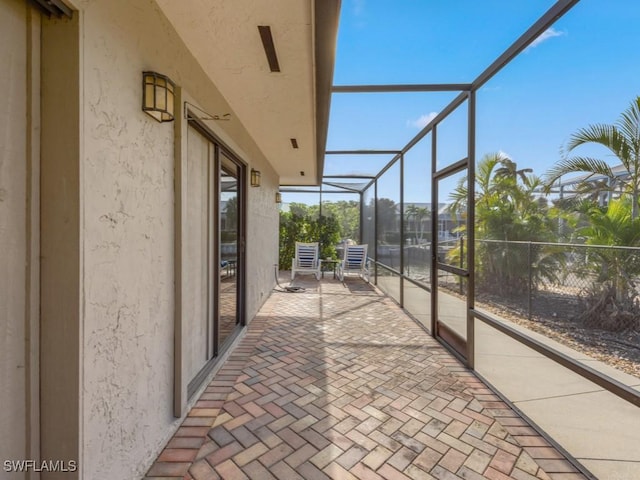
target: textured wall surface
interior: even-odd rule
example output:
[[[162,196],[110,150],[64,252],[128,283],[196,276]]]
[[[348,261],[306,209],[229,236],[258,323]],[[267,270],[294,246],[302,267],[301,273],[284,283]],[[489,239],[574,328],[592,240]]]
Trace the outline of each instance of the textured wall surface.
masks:
[[[177,424],[172,415],[173,387],[174,272],[174,123],[159,124],[141,111],[141,71],[148,69],[167,74],[194,97],[205,108],[217,111],[225,100],[207,79],[153,1],[88,0],[80,4],[84,35],[83,78],[84,153],[81,163],[84,278],[83,440],[82,463],[84,478],[139,478]],[[274,201],[276,177],[240,122],[230,122],[220,134],[244,161],[257,166],[271,185],[249,194],[250,200],[262,203],[257,208],[249,207],[249,260],[247,302],[248,319],[253,316],[273,284],[272,266],[277,256],[277,212]]]
[[[278,188],[277,177],[266,168],[255,167],[262,170],[261,187],[257,188],[248,187],[247,258],[247,319],[249,320],[253,318],[262,304],[270,294],[275,283],[274,266],[278,262],[279,234],[279,214],[278,206],[275,202],[275,193]]]
[[[0,460],[17,460],[25,458],[26,391],[25,376],[26,363],[25,352],[25,315],[26,295],[25,291],[26,239],[26,185],[27,181],[26,120],[27,16],[25,2],[13,0],[0,0],[0,85],[4,86],[4,93],[0,102],[0,386],[0,450]],[[0,479],[12,475],[0,470]]]
[[[230,111],[221,95],[204,75],[153,1],[89,0],[77,2],[82,33],[80,51],[81,114],[79,180],[80,203],[73,216],[79,218],[81,270],[75,280],[80,283],[81,344],[68,345],[68,350],[81,352],[80,368],[80,466],[82,478],[139,478],[180,421],[173,418],[174,250],[174,124],[159,124],[141,112],[141,72],[149,68],[169,75],[206,109]],[[12,433],[0,437],[2,459],[26,459],[26,440],[25,315],[28,299],[25,289],[28,248],[27,225],[27,127],[24,122],[27,105],[27,10],[23,0],[0,0],[0,81],[9,89],[0,110],[0,363],[2,370],[0,397],[0,431]],[[269,294],[274,283],[273,264],[277,261],[278,219],[275,197],[277,176],[238,119],[223,126],[213,125],[212,130],[247,164],[262,171],[263,187],[248,190],[246,314],[249,321]]]
[[[83,192],[82,205],[84,272],[84,399],[83,403],[84,445],[81,462],[84,478],[133,478],[141,473],[143,460],[153,453],[174,421],[171,413],[172,389],[173,333],[173,123],[159,124],[141,111],[141,72],[147,68],[163,70],[155,65],[160,57],[178,55],[161,17],[153,11],[151,2],[92,1],[85,4],[83,15],[85,37],[83,74],[84,157],[81,162]]]

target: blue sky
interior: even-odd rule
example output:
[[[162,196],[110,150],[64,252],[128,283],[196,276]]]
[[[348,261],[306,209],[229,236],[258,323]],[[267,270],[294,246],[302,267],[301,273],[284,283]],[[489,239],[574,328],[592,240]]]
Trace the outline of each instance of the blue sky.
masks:
[[[640,91],[640,0],[582,0],[534,45],[522,53],[477,93],[477,156],[496,151],[507,153],[520,167],[530,167],[540,176],[560,157],[560,147],[576,129],[592,123],[612,123]],[[334,77],[335,85],[417,83],[452,83],[471,82],[555,2],[545,0],[343,0]],[[418,133],[425,121],[448,104],[455,94],[445,93],[333,94],[327,149],[400,149]],[[461,110],[439,130],[439,168],[466,155],[466,110]],[[377,172],[387,158],[327,157],[325,173]],[[405,201],[429,201],[428,173],[415,170],[409,177],[405,192]],[[605,158],[606,152],[589,148],[580,152]],[[420,146],[413,156],[427,155],[428,148]]]

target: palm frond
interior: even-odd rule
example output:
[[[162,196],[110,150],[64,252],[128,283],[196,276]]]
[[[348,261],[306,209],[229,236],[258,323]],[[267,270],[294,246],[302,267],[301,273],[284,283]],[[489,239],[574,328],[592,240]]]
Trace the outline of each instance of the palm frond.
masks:
[[[460,178],[454,190],[450,193],[449,198],[451,202],[448,208],[453,214],[460,213],[466,211],[468,200],[468,193],[466,181],[466,178]]]
[[[627,168],[632,154],[632,149],[628,139],[615,125],[599,124],[595,124],[579,130],[571,136],[567,146],[567,153],[581,145],[589,143],[596,143],[610,150]]]
[[[502,166],[495,170],[495,177],[514,177],[516,174],[517,166],[515,162],[508,157],[504,157],[500,158],[499,152],[496,156],[498,163]]]
[[[637,157],[640,155],[640,96],[638,96],[621,115],[620,119],[616,123],[617,126],[621,133],[625,138],[627,143],[631,148],[633,154]]]
[[[562,176],[569,174],[583,172],[589,174],[589,176],[600,175],[610,178],[615,177],[610,166],[602,160],[590,157],[584,157],[579,156],[575,157],[570,157],[560,161],[544,175],[545,181],[549,186]]]
[[[566,146],[566,152],[568,153],[580,146],[589,143],[595,143],[600,144],[608,148],[611,143],[612,138],[616,129],[614,125],[606,124],[593,124],[579,129],[571,135]]]
[[[541,190],[544,185],[542,178],[535,175],[534,174],[526,175],[526,172],[521,171],[521,176],[523,183],[527,188],[529,192],[532,192],[539,189]]]
[[[502,159],[505,158],[501,153],[485,154],[478,163],[476,171],[476,183],[478,184],[480,192],[488,192],[495,167],[500,163]]]

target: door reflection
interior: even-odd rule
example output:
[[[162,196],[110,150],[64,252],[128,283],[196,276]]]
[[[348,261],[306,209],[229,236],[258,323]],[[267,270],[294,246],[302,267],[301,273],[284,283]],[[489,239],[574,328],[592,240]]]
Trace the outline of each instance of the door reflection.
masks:
[[[239,229],[238,180],[238,167],[229,159],[221,154],[220,188],[220,284],[218,306],[218,347],[222,346],[230,337],[238,323],[238,247]]]

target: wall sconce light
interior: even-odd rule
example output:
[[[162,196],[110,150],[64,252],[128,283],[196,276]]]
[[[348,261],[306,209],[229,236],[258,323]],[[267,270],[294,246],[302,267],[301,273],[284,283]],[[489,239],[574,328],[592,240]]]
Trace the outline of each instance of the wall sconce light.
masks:
[[[280,192],[276,192],[275,195],[275,202],[279,204],[280,203],[282,203],[282,197]]]
[[[175,84],[166,76],[155,72],[145,71],[143,74],[143,95],[142,110],[151,116],[159,122],[169,122],[174,120],[174,96]]]
[[[251,169],[251,177],[250,182],[252,187],[259,187],[261,184],[261,172],[254,169]]]

